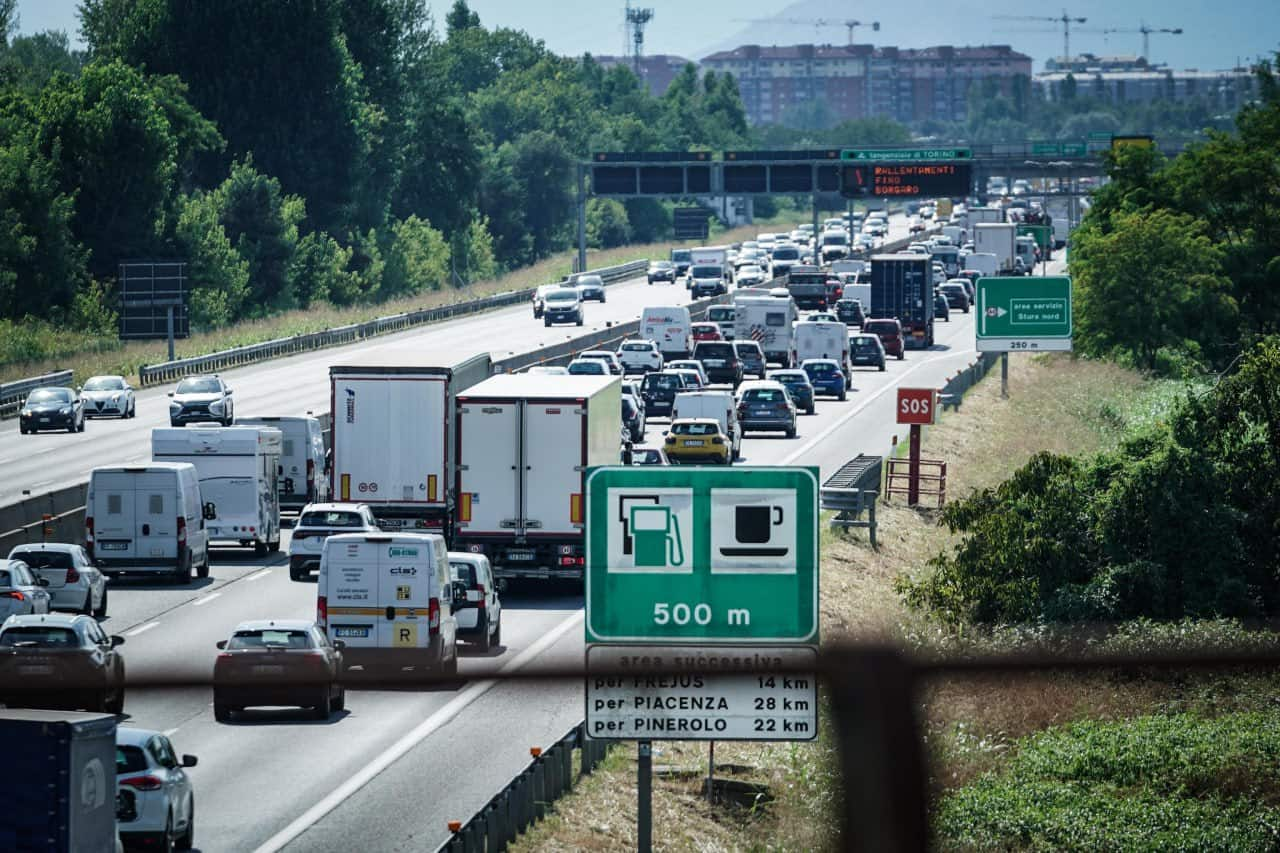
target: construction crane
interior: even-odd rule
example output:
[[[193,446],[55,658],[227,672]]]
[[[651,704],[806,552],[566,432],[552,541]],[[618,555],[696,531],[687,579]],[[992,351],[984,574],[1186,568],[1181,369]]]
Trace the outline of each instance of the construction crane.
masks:
[[[1145,22],[1141,22],[1139,28],[1106,28],[1081,30],[1077,32],[1091,32],[1104,34],[1119,33],[1142,33],[1142,59],[1149,61],[1149,36],[1153,33],[1179,35],[1184,33],[1183,28],[1159,28],[1146,26]]]
[[[1088,19],[1084,17],[1073,17],[1064,10],[1061,16],[1052,17],[1038,16],[1003,15],[993,16],[993,19],[1002,20],[1034,21],[1061,24],[1064,41],[1064,59],[1069,63],[1071,55],[1069,49],[1070,28],[1071,24],[1084,24]]]
[[[776,24],[794,26],[813,26],[815,30],[815,42],[818,38],[818,33],[823,27],[844,26],[848,31],[848,44],[853,44],[855,28],[871,25],[872,30],[878,32],[880,28],[880,22],[874,21],[867,23],[858,20],[812,19],[782,18],[758,18],[756,19],[732,19],[736,22],[756,24]]]

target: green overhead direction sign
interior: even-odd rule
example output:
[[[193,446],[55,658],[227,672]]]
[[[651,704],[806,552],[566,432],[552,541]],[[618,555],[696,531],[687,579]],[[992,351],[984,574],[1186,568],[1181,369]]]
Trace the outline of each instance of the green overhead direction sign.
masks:
[[[592,737],[622,739],[811,740],[817,733],[816,678],[771,672],[780,667],[808,666],[815,661],[818,638],[818,481],[815,469],[797,467],[666,467],[602,467],[589,473],[586,492],[586,556],[587,730]]]
[[[977,280],[975,329],[977,350],[987,352],[1033,351],[1071,351],[1072,345],[1071,279],[1065,276],[1025,276],[1021,277],[982,277]]]
[[[841,149],[841,160],[860,162],[900,162],[972,160],[972,150],[968,148],[915,148],[911,149]]]

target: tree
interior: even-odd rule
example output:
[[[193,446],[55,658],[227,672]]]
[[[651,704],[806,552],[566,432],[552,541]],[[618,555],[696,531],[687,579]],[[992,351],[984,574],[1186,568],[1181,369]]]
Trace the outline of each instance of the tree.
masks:
[[[586,217],[586,233],[588,245],[597,248],[611,248],[629,243],[632,235],[626,209],[619,201],[612,199],[591,198],[587,204]]]
[[[218,200],[206,192],[179,199],[174,230],[174,243],[179,255],[188,260],[188,279],[191,287],[190,308],[191,321],[196,327],[208,329],[224,326],[241,316],[249,293],[249,265],[235,250],[221,225]]]
[[[339,305],[350,305],[358,299],[360,293],[359,280],[348,268],[352,255],[352,250],[341,246],[329,236],[316,232],[309,232],[300,239],[289,265],[289,278],[291,286],[300,306],[305,308],[316,302],[328,302]]]
[[[383,296],[394,296],[419,293],[425,290],[440,290],[449,279],[450,265],[450,249],[442,234],[425,221],[415,217],[393,224],[391,230],[392,238],[386,254],[386,268],[383,280]]]
[[[249,285],[246,304],[252,314],[261,315],[298,306],[298,299],[292,288],[289,271],[298,240],[298,225],[305,216],[305,206],[298,197],[284,198],[278,180],[257,172],[251,159],[234,164],[228,177],[212,196],[217,207],[219,220],[228,239],[248,265]]]
[[[478,29],[480,25],[479,15],[471,10],[465,0],[455,0],[446,18],[447,31],[449,35],[462,32],[469,29]]]

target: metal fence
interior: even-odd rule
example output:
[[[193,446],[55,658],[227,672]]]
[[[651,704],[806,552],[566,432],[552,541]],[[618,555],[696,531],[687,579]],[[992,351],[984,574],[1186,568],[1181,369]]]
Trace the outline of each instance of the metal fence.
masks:
[[[835,510],[837,514],[829,522],[830,528],[864,527],[869,529],[870,543],[874,549],[878,547],[877,536],[876,504],[882,480],[883,456],[861,454],[845,464],[822,484],[820,491],[820,507],[825,510]],[[864,511],[868,513],[868,519],[864,521],[861,517]]]
[[[516,304],[530,300],[534,287],[497,295],[383,317],[361,323],[234,348],[210,354],[140,367],[139,372],[139,386],[147,387],[174,381],[188,375],[206,373],[328,347],[349,344],[371,337],[405,330],[417,326]],[[647,269],[647,261],[636,261],[591,271],[609,284],[632,278]],[[569,279],[562,279],[560,284],[568,283]]]
[[[584,723],[579,723],[550,748],[535,753],[530,764],[467,821],[450,823],[451,836],[438,850],[450,853],[492,853],[503,850],[525,830],[545,817],[550,804],[573,789],[575,778],[573,768],[573,750],[580,750],[579,777],[590,774],[604,757],[614,742],[595,740],[587,737]]]
[[[16,416],[27,396],[31,391],[43,386],[69,386],[73,380],[73,372],[69,370],[63,370],[43,375],[7,383],[0,384],[0,417],[7,418]]]
[[[958,410],[964,394],[985,377],[987,371],[999,360],[1001,353],[985,352],[980,354],[977,360],[966,367],[959,370],[947,380],[940,392],[939,399],[944,410],[950,408]]]

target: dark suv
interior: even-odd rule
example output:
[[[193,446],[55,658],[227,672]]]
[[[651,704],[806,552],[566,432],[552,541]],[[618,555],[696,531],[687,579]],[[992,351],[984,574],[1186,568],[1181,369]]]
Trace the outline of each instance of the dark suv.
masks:
[[[743,379],[743,366],[733,343],[720,341],[701,341],[695,344],[693,358],[701,363],[711,383],[727,383],[736,387]]]
[[[866,318],[860,300],[849,297],[837,300],[835,304],[835,313],[838,320],[852,326],[861,326]]]
[[[873,319],[865,321],[862,329],[863,333],[874,334],[879,337],[887,355],[894,355],[901,361],[905,356],[905,341],[900,321],[896,319]]]
[[[641,385],[641,392],[647,417],[671,417],[672,410],[675,396],[687,387],[681,377],[673,372],[661,371],[646,374]]]
[[[759,378],[764,378],[766,371],[766,361],[759,343],[753,339],[744,341],[734,341],[733,346],[742,364],[742,371],[743,375],[750,374]]]

